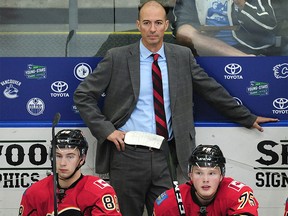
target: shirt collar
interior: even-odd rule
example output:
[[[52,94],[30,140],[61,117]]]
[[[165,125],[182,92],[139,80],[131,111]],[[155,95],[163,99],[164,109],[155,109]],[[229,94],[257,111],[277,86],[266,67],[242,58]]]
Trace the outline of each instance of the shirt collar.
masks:
[[[140,41],[140,54],[142,58],[146,59],[152,55],[150,54],[154,54],[151,51],[146,48],[142,42],[142,38]],[[165,59],[164,47],[164,43],[163,43],[160,49],[157,53],[159,54],[161,58]]]

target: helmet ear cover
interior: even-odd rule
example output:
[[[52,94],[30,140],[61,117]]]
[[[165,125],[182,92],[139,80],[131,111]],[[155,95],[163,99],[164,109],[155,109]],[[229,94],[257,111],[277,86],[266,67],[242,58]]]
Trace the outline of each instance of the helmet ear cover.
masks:
[[[193,166],[204,167],[220,167],[221,173],[224,177],[225,175],[225,166],[226,160],[221,150],[218,145],[200,145],[195,148],[190,157],[188,163],[188,173],[190,173]]]

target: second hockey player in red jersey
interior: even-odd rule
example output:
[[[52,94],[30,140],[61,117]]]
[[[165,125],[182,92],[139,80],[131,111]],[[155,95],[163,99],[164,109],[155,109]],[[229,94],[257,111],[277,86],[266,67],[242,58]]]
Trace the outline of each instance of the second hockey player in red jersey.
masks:
[[[193,152],[189,160],[189,176],[191,181],[185,184],[180,185],[179,187],[186,215],[193,216],[240,216],[238,215],[254,216],[258,216],[258,203],[253,194],[252,189],[248,186],[229,177],[225,177],[225,163],[226,161],[220,149],[217,145],[199,145]],[[179,210],[174,191],[171,189],[161,194],[156,200],[154,207],[154,216],[175,216],[179,215]]]
[[[88,144],[82,134],[80,130],[76,130],[64,129],[57,133],[55,137],[56,141],[56,168],[58,176],[57,199],[58,210],[57,214],[60,216],[64,215],[75,216],[102,216],[106,215],[121,216],[115,191],[110,185],[100,178],[81,174],[80,168],[85,162],[87,152],[88,148]],[[54,210],[54,180],[52,175],[51,175],[35,183],[26,190],[23,194],[19,211],[19,216],[50,216],[55,215]]]

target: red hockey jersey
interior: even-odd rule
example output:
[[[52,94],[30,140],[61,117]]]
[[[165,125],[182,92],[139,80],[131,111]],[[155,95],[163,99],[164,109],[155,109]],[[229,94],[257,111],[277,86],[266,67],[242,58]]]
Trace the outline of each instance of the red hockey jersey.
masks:
[[[206,214],[201,214],[201,215],[212,216],[229,216],[233,215],[242,214],[254,216],[258,216],[258,202],[253,195],[252,189],[244,184],[236,181],[231,178],[225,177],[219,186],[218,191],[214,200],[205,208]],[[154,216],[174,216],[179,215],[179,212],[177,203],[173,189],[170,189],[159,196],[156,200],[154,206]],[[200,216],[200,208],[206,206],[200,206],[195,203],[192,198],[191,192],[192,182],[188,182],[190,183],[183,184],[179,186],[186,214],[190,216]]]
[[[58,215],[61,216],[67,215],[72,216],[84,215],[85,216],[102,216],[106,215],[121,216],[115,191],[110,185],[103,180],[95,176],[82,176],[76,184],[65,190],[62,189],[62,193],[58,189]],[[19,216],[50,216],[54,215],[54,189],[53,176],[51,175],[35,183],[25,191],[22,197],[21,203],[19,211]]]

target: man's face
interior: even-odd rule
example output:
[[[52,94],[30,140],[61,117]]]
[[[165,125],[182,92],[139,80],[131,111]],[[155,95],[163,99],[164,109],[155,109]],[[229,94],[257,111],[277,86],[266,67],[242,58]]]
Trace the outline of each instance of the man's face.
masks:
[[[80,155],[78,148],[56,148],[56,163],[57,171],[59,179],[64,179],[68,177],[74,172],[76,168],[79,164],[81,160]]]
[[[138,29],[141,33],[142,37],[142,41],[146,48],[153,52],[153,51],[157,51],[161,48],[165,31],[166,31],[169,25],[169,21],[166,18],[166,14],[164,9],[162,6],[155,2],[149,2],[144,5],[141,10],[139,15],[139,19],[136,24]]]
[[[201,198],[206,200],[211,199],[213,198],[217,191],[217,189],[219,185],[223,178],[222,174],[221,176],[221,171],[219,167],[213,167],[215,168],[209,167],[201,167],[193,166],[191,171],[189,174],[190,179],[191,179],[196,190],[196,194],[201,202]]]

